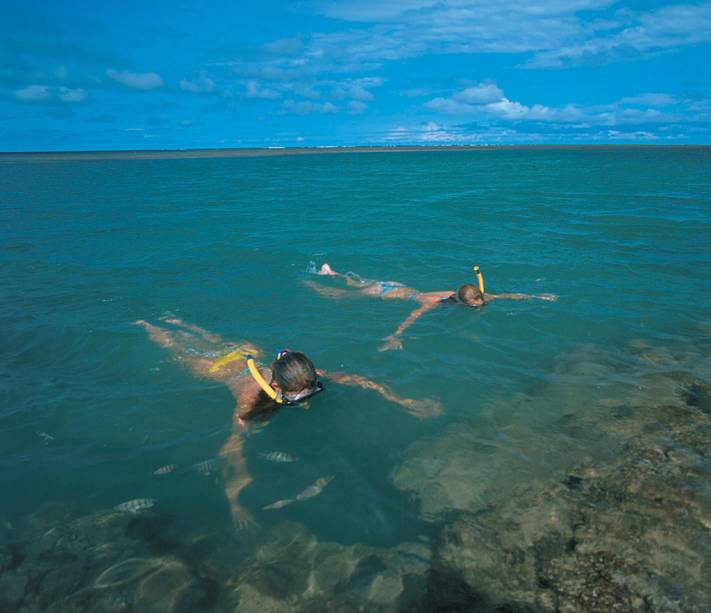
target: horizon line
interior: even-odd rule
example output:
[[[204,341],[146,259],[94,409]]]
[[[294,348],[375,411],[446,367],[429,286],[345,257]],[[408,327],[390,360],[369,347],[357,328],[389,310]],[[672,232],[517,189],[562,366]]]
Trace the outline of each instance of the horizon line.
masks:
[[[439,151],[531,150],[570,150],[593,149],[711,149],[711,144],[612,143],[597,143],[593,144],[487,144],[465,145],[334,145],[308,146],[227,147],[219,148],[131,149],[63,150],[28,151],[0,151],[0,156],[16,156],[20,157],[41,156],[82,156],[100,155],[110,157],[191,157],[221,157],[295,155],[342,153],[420,152]]]

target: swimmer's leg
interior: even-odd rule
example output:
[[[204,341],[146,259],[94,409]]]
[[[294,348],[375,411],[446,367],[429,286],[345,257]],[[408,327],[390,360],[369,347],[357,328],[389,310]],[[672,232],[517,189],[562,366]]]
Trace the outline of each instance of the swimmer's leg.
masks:
[[[178,318],[165,318],[165,322],[185,329],[200,335],[205,340],[211,343],[216,344],[223,343],[223,339],[218,335],[214,334],[203,328],[197,325],[188,323]]]
[[[175,349],[178,345],[174,333],[164,328],[161,328],[143,320],[136,320],[133,324],[144,328],[148,334],[150,339],[158,344],[162,347],[168,349]]]
[[[335,276],[343,278],[348,286],[355,287],[365,287],[375,283],[375,281],[364,279],[352,272],[340,273],[332,269],[328,263],[324,263],[321,268],[316,274],[324,276]]]
[[[341,299],[348,296],[352,296],[352,294],[346,290],[337,288],[333,288],[321,285],[312,281],[303,281],[304,285],[312,289],[322,296],[327,298],[336,299]]]
[[[214,360],[204,357],[194,355],[188,351],[188,343],[183,341],[197,338],[192,335],[183,331],[172,331],[152,324],[143,320],[136,320],[135,324],[145,329],[150,339],[162,347],[169,350],[181,361],[186,364],[189,368],[196,376],[215,379],[210,375],[210,369]]]
[[[252,478],[247,469],[244,451],[244,440],[241,435],[242,427],[236,424],[231,435],[218,454],[226,460],[223,470],[225,493],[228,500],[233,523],[237,529],[245,528],[252,524],[256,524],[250,513],[240,504],[239,499],[240,493],[252,482]]]

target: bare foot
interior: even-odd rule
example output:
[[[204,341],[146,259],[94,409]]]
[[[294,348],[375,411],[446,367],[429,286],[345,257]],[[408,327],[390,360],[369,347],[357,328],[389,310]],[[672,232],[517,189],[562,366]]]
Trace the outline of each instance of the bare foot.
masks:
[[[324,263],[320,269],[317,273],[317,274],[322,275],[326,275],[333,276],[338,274],[332,269],[328,263]]]

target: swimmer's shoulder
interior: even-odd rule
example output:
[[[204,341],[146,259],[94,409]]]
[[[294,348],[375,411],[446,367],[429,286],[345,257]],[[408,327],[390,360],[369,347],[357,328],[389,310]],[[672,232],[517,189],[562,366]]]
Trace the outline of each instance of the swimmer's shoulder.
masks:
[[[453,291],[439,291],[435,292],[426,292],[418,294],[417,299],[420,302],[424,304],[437,304],[445,301],[453,295]]]

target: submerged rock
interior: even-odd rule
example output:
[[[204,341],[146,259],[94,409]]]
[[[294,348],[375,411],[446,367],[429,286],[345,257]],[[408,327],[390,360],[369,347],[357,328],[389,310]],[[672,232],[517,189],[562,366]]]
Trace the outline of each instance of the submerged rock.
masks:
[[[235,579],[240,599],[237,611],[368,611],[395,610],[407,603],[412,606],[424,595],[430,560],[430,548],[420,543],[408,543],[393,549],[380,549],[362,545],[347,546],[319,541],[298,524],[283,522],[270,531],[269,540],[256,551],[255,558],[242,575]]]
[[[627,354],[614,354],[588,345],[558,359],[549,383],[497,406],[484,407],[477,422],[450,427],[437,437],[412,444],[390,478],[394,485],[419,500],[421,516],[439,527],[423,610],[636,611],[706,611],[710,602],[705,578],[711,576],[711,386],[697,375],[708,361],[690,347],[655,348],[648,343],[631,343]]]
[[[436,548],[435,567],[460,575],[468,585],[478,590],[493,605],[512,605],[552,611],[706,611],[709,603],[707,578],[711,575],[711,486],[708,469],[711,452],[711,418],[694,407],[657,406],[634,418],[636,434],[629,437],[618,461],[576,466],[561,483],[527,490],[489,513],[458,512],[442,528]]]

